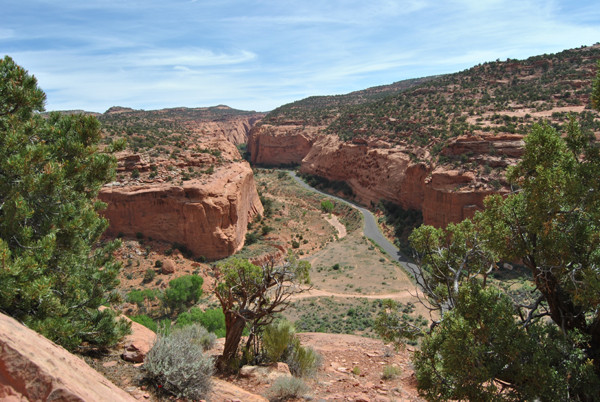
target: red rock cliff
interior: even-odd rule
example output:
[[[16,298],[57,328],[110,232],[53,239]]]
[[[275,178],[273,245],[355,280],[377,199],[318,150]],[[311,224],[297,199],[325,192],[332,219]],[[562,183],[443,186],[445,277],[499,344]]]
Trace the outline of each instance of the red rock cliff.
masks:
[[[169,242],[176,242],[186,245],[195,255],[213,259],[223,258],[237,252],[243,245],[248,222],[257,214],[262,214],[263,210],[256,189],[252,171],[246,162],[237,162],[217,170],[211,175],[209,180],[190,180],[179,186],[164,183],[123,187],[117,186],[105,187],[98,197],[109,205],[103,213],[110,221],[109,234],[115,235],[121,232],[127,235],[134,235],[139,232],[148,237]]]
[[[487,195],[504,191],[498,185],[502,178],[498,171],[485,175],[446,166],[433,167],[430,163],[431,157],[426,149],[393,145],[381,140],[356,140],[345,142],[336,136],[315,133],[310,137],[312,142],[297,140],[307,128],[297,133],[291,132],[283,127],[255,129],[251,137],[253,142],[252,160],[258,163],[278,165],[292,160],[297,162],[303,154],[300,171],[333,180],[344,181],[350,185],[358,202],[368,206],[384,199],[396,203],[404,208],[422,210],[424,223],[440,227],[473,216],[474,212],[483,208],[483,200]],[[523,144],[521,135],[493,135],[482,133],[474,136],[462,136],[451,140],[442,154],[449,157],[465,155],[467,163],[476,162],[478,166],[503,167],[513,163],[522,154]],[[300,143],[299,148],[293,148],[296,143]],[[491,181],[498,181],[494,187]]]
[[[320,131],[319,127],[304,126],[299,123],[289,122],[288,124],[279,126],[266,125],[255,126],[250,132],[248,139],[248,149],[251,155],[251,161],[253,164],[276,165],[283,165],[300,164],[311,148]]]

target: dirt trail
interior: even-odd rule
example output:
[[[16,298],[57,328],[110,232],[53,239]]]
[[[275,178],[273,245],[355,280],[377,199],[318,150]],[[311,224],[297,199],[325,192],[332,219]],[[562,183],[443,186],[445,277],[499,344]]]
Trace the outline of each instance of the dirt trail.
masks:
[[[342,224],[339,220],[337,216],[332,214],[328,214],[330,215],[324,217],[324,219],[336,229],[338,233],[338,239],[342,239],[343,238],[347,235],[347,231],[345,225]]]
[[[301,293],[297,293],[291,296],[289,300],[295,300],[316,297],[328,297],[351,298],[378,299],[382,299],[403,300],[407,298],[413,298],[417,292],[416,290],[407,290],[398,292],[381,294],[344,293],[338,293],[314,288],[312,289]]]

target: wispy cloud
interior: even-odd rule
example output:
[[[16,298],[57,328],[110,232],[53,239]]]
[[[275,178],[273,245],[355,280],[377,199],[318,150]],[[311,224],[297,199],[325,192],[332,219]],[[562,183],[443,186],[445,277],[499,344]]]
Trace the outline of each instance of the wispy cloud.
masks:
[[[590,0],[573,1],[565,0],[453,0],[441,2],[432,0],[336,0],[321,2],[261,0],[257,1],[223,0],[216,2],[177,0],[166,2],[155,0],[120,1],[94,0],[75,2],[64,0],[24,0],[17,5],[6,4],[0,17],[0,53],[8,54],[38,77],[41,87],[48,92],[48,109],[85,109],[101,111],[116,104],[147,109],[176,106],[204,106],[221,103],[244,109],[266,110],[309,95],[342,93],[414,77],[457,71],[485,61],[509,58],[521,58],[597,42],[600,37],[600,8]]]

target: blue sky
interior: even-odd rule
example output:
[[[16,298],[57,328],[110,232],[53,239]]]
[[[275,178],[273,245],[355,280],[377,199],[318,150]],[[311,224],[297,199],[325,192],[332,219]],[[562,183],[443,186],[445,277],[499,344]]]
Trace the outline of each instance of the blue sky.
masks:
[[[0,55],[9,55],[38,78],[39,84],[47,94],[47,110],[81,109],[102,112],[115,105],[149,110],[177,106],[197,107],[224,104],[240,109],[266,111],[286,103],[313,95],[340,94],[410,78],[460,71],[482,62],[510,58],[522,58],[600,42],[600,8],[596,1],[576,0],[506,0],[360,0],[290,0],[264,1],[142,0],[130,1],[0,0]]]

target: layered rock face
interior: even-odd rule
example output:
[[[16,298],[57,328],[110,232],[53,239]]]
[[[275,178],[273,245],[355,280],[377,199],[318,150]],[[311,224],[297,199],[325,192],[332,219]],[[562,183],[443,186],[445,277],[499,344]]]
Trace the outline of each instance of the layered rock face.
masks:
[[[101,212],[110,222],[108,233],[112,235],[122,234],[132,236],[141,233],[146,237],[185,245],[193,254],[213,260],[227,257],[243,247],[248,222],[264,211],[257,192],[252,171],[248,163],[242,160],[234,145],[221,138],[205,142],[202,146],[207,152],[185,151],[176,159],[158,159],[153,162],[128,154],[120,155],[118,170],[124,178],[134,170],[141,173],[138,179],[127,179],[109,184],[100,191],[99,199],[107,203],[107,209]]]
[[[139,233],[155,239],[183,244],[196,255],[212,259],[224,258],[239,250],[243,245],[248,222],[257,214],[262,214],[263,210],[256,189],[252,171],[246,162],[231,163],[224,168],[216,170],[211,176],[210,181],[193,180],[187,181],[181,186],[162,183],[148,185],[104,188],[98,197],[109,205],[103,213],[110,221],[109,233],[114,235],[121,233],[132,235]]]
[[[298,142],[297,128],[286,137],[286,127],[255,128],[250,136],[253,143],[252,160],[258,163],[275,165],[297,161],[302,154],[306,153],[301,162],[301,172],[317,175],[331,180],[344,181],[350,185],[358,202],[368,206],[376,204],[383,199],[396,203],[406,209],[422,210],[424,223],[439,227],[471,217],[478,210],[483,209],[483,200],[488,195],[505,191],[500,184],[503,179],[498,172],[476,175],[472,172],[445,166],[435,167],[427,163],[431,158],[427,149],[397,145],[393,146],[385,141],[356,139],[344,142],[335,135],[313,134],[311,147],[309,141],[300,142],[299,148],[293,148]],[[476,135],[458,137],[451,140],[442,152],[443,156],[452,157],[464,155],[467,163],[475,162],[481,166],[498,167],[502,168],[515,162],[523,151],[522,136],[514,134],[498,135],[480,133]]]
[[[0,400],[7,401],[133,401],[137,400],[117,387],[89,366],[81,359],[71,354],[61,347],[22,325],[12,318],[0,314]]]
[[[251,131],[248,138],[248,150],[251,155],[251,162],[254,164],[265,165],[296,165],[301,163],[303,159],[309,152],[321,129],[320,127],[306,126],[296,122],[287,122],[286,124],[277,126],[267,125],[255,126]]]
[[[225,138],[229,141],[236,145],[247,143],[249,134],[252,128],[265,115],[261,114],[257,114],[249,116],[243,116],[231,117],[227,119],[217,120],[205,122],[187,122],[186,124],[192,131],[201,133],[216,137],[220,136]]]

